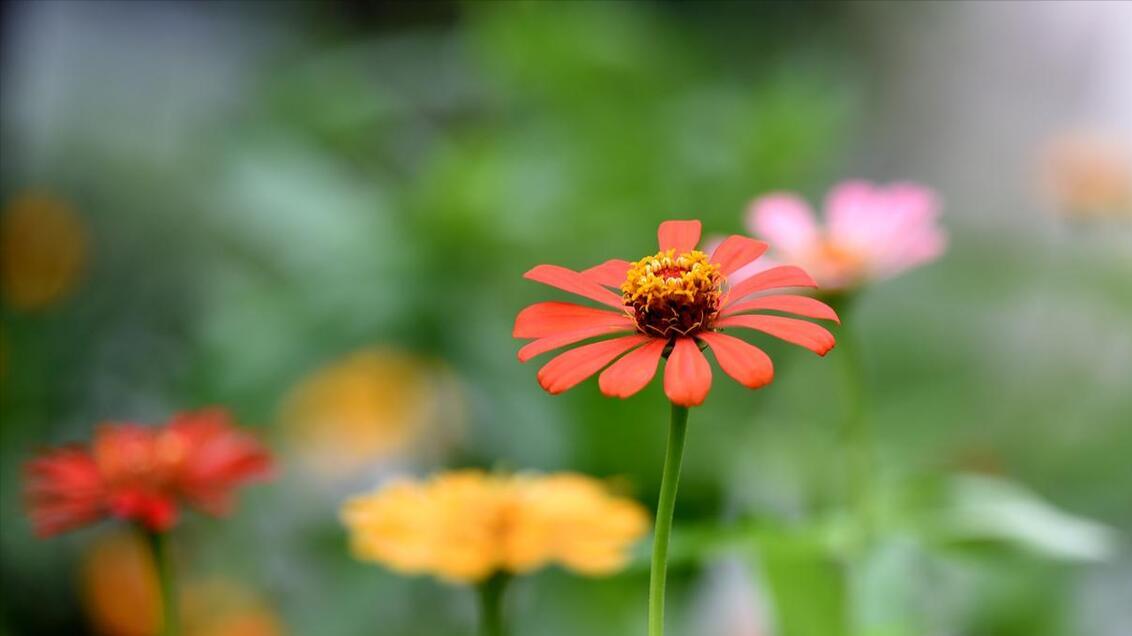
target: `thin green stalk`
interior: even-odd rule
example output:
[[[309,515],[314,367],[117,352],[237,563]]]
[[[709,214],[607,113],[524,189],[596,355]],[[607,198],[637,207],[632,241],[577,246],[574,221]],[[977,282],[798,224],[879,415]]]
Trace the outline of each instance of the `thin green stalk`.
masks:
[[[672,404],[667,447],[656,517],[650,579],[649,608],[649,636],[664,636],[664,609],[668,547],[670,536],[687,429],[688,408]]]
[[[506,625],[503,615],[503,601],[507,585],[510,579],[509,575],[505,573],[498,573],[479,584],[478,589],[480,605],[481,636],[506,636],[507,632]]]
[[[864,370],[856,338],[851,330],[843,327],[838,334],[837,356],[841,366],[844,407],[841,435],[845,489],[845,507],[856,531],[845,557],[847,596],[849,614],[848,635],[863,635],[865,628],[861,616],[865,561],[874,534],[873,501],[873,440],[865,401]]]
[[[179,618],[174,577],[167,533],[146,530],[152,552],[154,562],[157,572],[160,592],[162,612],[162,628],[160,632],[161,636],[179,636]]]
[[[871,506],[872,490],[872,435],[864,402],[863,369],[856,340],[848,329],[842,328],[839,333],[837,353],[843,374],[844,414],[841,433],[844,461],[847,511],[853,516],[860,534],[853,549],[860,550],[870,542],[873,523]]]

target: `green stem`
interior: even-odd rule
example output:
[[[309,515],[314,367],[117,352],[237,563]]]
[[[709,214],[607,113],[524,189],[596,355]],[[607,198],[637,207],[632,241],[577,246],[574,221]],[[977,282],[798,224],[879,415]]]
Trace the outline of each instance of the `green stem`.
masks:
[[[687,428],[688,408],[672,404],[667,447],[656,517],[650,579],[649,606],[649,636],[664,636],[664,609],[668,547],[672,524]]]
[[[480,602],[481,636],[506,636],[507,632],[503,614],[503,601],[507,585],[510,579],[509,575],[505,573],[498,573],[479,584],[478,589]]]
[[[152,552],[154,563],[157,571],[161,600],[162,614],[162,628],[160,632],[161,636],[179,636],[179,620],[175,584],[167,533],[147,530],[146,532]]]
[[[838,355],[842,367],[845,409],[841,434],[844,451],[844,461],[846,496],[846,507],[856,522],[859,532],[854,548],[857,552],[870,542],[873,523],[871,507],[872,469],[872,437],[864,402],[864,390],[862,378],[864,372],[855,338],[849,329],[842,328],[838,336]]]
[[[838,356],[842,373],[844,412],[841,434],[845,488],[845,508],[851,519],[855,531],[845,557],[848,618],[847,633],[855,636],[865,633],[866,629],[861,616],[864,581],[865,558],[873,540],[875,520],[872,506],[873,470],[872,434],[865,402],[864,370],[856,338],[851,330],[843,327],[838,334]]]

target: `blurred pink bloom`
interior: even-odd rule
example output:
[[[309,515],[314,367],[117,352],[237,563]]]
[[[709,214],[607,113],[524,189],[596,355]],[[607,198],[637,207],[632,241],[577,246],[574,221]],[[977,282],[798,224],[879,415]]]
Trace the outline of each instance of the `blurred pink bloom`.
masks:
[[[863,181],[846,181],[831,189],[825,204],[825,227],[819,225],[810,204],[793,193],[772,193],[755,199],[748,208],[746,223],[750,233],[769,242],[778,261],[799,266],[811,274],[823,290],[843,290],[855,288],[872,281],[884,279],[939,258],[947,245],[947,236],[938,224],[939,204],[936,194],[927,187],[911,183],[896,183],[882,186]],[[772,265],[760,261],[757,266],[735,273],[736,278],[744,278]]]

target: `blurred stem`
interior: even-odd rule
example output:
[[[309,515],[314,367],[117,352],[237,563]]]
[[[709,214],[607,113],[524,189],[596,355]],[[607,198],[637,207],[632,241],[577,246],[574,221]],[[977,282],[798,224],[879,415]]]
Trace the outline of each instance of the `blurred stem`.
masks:
[[[511,576],[500,571],[478,585],[480,604],[481,636],[506,636],[507,632],[503,615],[503,601],[507,585]]]
[[[840,434],[843,457],[845,511],[850,517],[855,531],[845,557],[848,619],[846,633],[852,635],[863,634],[863,626],[860,613],[864,594],[863,585],[865,557],[873,539],[874,527],[872,495],[873,443],[865,402],[864,367],[860,354],[859,343],[852,329],[842,326],[838,333],[836,355],[841,366],[844,410]],[[852,296],[828,299],[844,320],[853,305]]]
[[[649,636],[664,636],[664,609],[668,547],[675,506],[675,502],[684,450],[689,409],[672,403],[666,454],[656,517],[650,577],[649,608]]]
[[[844,411],[841,434],[844,457],[846,507],[858,525],[860,535],[855,547],[856,551],[868,544],[872,533],[871,491],[872,447],[872,436],[865,410],[862,376],[864,372],[859,353],[858,344],[851,330],[843,327],[838,335],[838,355],[843,373]]]
[[[148,539],[157,573],[161,600],[162,614],[162,628],[160,632],[161,636],[179,636],[179,618],[174,577],[170,552],[168,534],[164,532],[145,530]]]

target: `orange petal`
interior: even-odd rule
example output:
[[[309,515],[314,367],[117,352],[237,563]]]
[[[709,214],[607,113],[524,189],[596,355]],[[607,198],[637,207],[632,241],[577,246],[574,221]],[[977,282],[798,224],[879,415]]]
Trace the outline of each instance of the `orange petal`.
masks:
[[[711,261],[719,265],[721,273],[725,276],[729,275],[760,257],[767,249],[767,244],[748,237],[737,235],[730,235],[716,248],[711,257]]]
[[[665,393],[673,403],[686,407],[701,405],[710,390],[712,376],[711,369],[706,358],[692,338],[685,337],[677,339],[667,362],[664,379]]]
[[[757,292],[771,289],[787,287],[805,287],[816,288],[817,284],[806,272],[795,266],[778,266],[764,271],[745,279],[729,290],[727,298],[723,305],[725,308],[731,304]]]
[[[701,223],[697,220],[669,220],[661,223],[658,229],[658,241],[660,250],[676,249],[677,254],[693,250],[699,242],[701,233]]]
[[[519,362],[525,362],[543,353],[596,336],[619,332],[631,331],[633,328],[631,324],[625,325],[609,325],[589,327],[569,332],[561,333],[538,339],[523,346],[518,353]]]
[[[771,295],[756,298],[731,305],[723,311],[723,315],[731,315],[747,311],[764,310],[780,311],[805,317],[830,320],[840,324],[839,317],[833,309],[824,303],[811,297],[794,295]]]
[[[636,393],[645,387],[655,375],[660,357],[667,344],[666,340],[653,338],[651,342],[627,354],[615,362],[599,376],[599,386],[603,394],[612,397],[626,398]]]
[[[754,329],[809,349],[823,356],[835,346],[835,339],[829,331],[818,325],[802,320],[778,316],[764,315],[736,315],[719,319],[714,323],[714,327],[738,327]]]
[[[715,332],[702,332],[697,337],[711,347],[720,366],[727,374],[746,387],[754,389],[767,385],[772,381],[774,374],[773,364],[770,358],[759,348],[735,337]]]
[[[620,259],[610,259],[599,265],[592,267],[581,272],[583,276],[602,285],[611,287],[618,288],[625,282],[628,270],[631,266],[630,262]]]
[[[557,394],[569,389],[596,373],[624,352],[648,340],[648,337],[641,335],[631,335],[585,345],[565,352],[552,359],[538,371],[537,377],[541,386],[551,394]]]
[[[623,309],[624,305],[621,297],[579,273],[564,267],[552,265],[539,265],[524,274],[525,278],[576,294],[619,309]]]
[[[512,337],[521,338],[540,338],[597,326],[624,326],[630,330],[633,326],[633,322],[626,314],[565,302],[544,302],[531,305],[520,311],[516,319]]]

